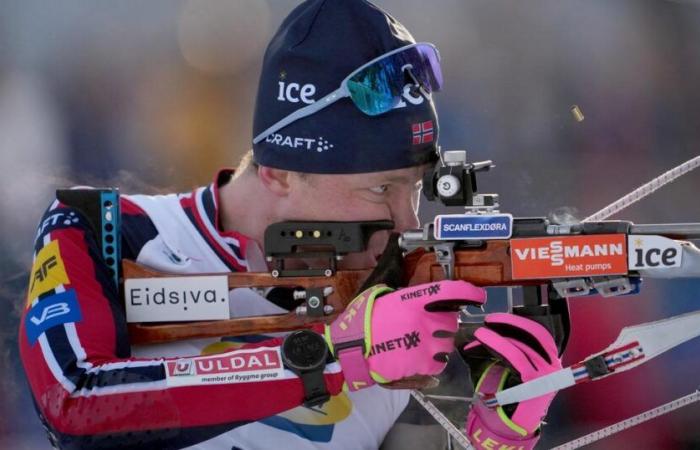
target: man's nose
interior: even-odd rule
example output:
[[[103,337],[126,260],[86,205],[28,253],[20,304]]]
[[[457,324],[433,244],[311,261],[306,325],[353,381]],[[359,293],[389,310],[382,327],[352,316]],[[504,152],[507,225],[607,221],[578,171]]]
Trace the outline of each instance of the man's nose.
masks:
[[[395,206],[392,211],[392,219],[395,225],[394,231],[399,232],[418,228],[420,225],[417,214],[414,210],[411,200],[409,199]]]

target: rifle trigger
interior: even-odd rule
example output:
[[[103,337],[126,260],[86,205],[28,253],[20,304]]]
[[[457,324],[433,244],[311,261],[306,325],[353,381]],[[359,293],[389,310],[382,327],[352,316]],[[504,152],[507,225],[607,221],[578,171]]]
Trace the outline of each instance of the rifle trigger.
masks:
[[[450,280],[454,279],[454,247],[455,243],[450,241],[442,243],[434,244],[434,249],[436,256],[437,261],[442,267],[445,275],[445,279]]]

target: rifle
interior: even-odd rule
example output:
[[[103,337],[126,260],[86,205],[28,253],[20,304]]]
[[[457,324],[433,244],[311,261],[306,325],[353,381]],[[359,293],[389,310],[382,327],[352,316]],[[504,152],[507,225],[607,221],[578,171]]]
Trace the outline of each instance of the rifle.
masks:
[[[428,200],[438,200],[448,206],[463,205],[467,213],[439,215],[422,229],[407,231],[391,239],[375,270],[337,270],[337,262],[350,252],[363,250],[373,232],[394,228],[389,221],[353,222],[284,222],[271,225],[265,232],[265,253],[272,270],[264,273],[209,274],[213,280],[225,277],[228,289],[241,288],[287,287],[294,289],[294,297],[306,302],[288,314],[175,323],[129,323],[129,336],[133,344],[157,343],[183,339],[242,335],[289,331],[331,321],[364,288],[382,282],[395,287],[403,287],[449,279],[465,280],[482,287],[523,286],[523,301],[513,312],[538,320],[552,331],[561,352],[565,346],[569,327],[567,298],[598,293],[604,296],[628,295],[638,292],[642,277],[700,277],[700,250],[691,243],[677,240],[700,239],[700,223],[639,225],[624,221],[607,221],[558,224],[543,218],[517,218],[498,212],[498,195],[477,193],[476,174],[494,167],[491,161],[467,163],[465,151],[447,151],[423,181],[423,193]],[[125,299],[129,303],[127,284],[147,280],[152,283],[174,279],[184,280],[194,275],[164,274],[126,260],[122,264]],[[312,269],[288,270],[285,263],[296,258],[326,258],[328,264]],[[458,341],[467,339],[474,324],[463,324]]]
[[[513,224],[514,238],[507,240],[492,240],[442,241],[425,237],[425,230],[410,231],[402,234],[398,241],[401,249],[414,249],[406,254],[401,266],[404,287],[447,279],[461,279],[483,287],[524,286],[528,295],[535,295],[536,303],[542,306],[540,286],[544,287],[550,300],[554,300],[598,293],[608,296],[636,293],[642,275],[664,277],[700,277],[700,249],[689,243],[679,243],[675,239],[700,238],[700,224],[636,225],[626,222],[587,223],[580,232],[553,235],[546,232],[549,223],[544,219],[515,219]],[[231,273],[225,275],[228,288],[292,287],[296,289],[295,296],[306,299],[306,304],[287,314],[205,321],[159,324],[129,324],[129,336],[133,344],[155,343],[194,338],[229,336],[287,331],[310,327],[317,323],[331,321],[360,290],[372,274],[370,270],[338,270],[327,276],[276,276],[271,273]],[[538,262],[548,259],[545,250],[560,248],[562,254],[591,253],[597,262],[583,267],[574,275],[566,276],[565,263],[547,269],[561,267],[560,275],[547,276],[532,272],[514,276],[513,258],[522,257]],[[165,274],[124,259],[122,265],[124,280],[186,278],[193,275]],[[634,256],[644,268],[630,269],[625,248],[636,240],[650,240],[656,246],[638,248]],[[328,223],[307,223],[302,226],[319,228],[328,227]],[[332,293],[321,303],[318,290]],[[320,314],[315,314],[319,304],[325,306]],[[284,225],[300,228],[298,223]],[[522,269],[518,260],[515,270]],[[543,232],[537,233],[534,228],[540,228]],[[208,274],[220,278],[222,274]]]

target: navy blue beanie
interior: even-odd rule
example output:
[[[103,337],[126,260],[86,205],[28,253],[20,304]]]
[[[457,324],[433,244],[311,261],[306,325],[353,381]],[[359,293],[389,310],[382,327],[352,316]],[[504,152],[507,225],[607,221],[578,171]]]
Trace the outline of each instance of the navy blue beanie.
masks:
[[[378,7],[364,0],[308,0],[293,10],[283,22],[267,48],[264,58],[255,109],[253,132],[256,136],[289,114],[337,89],[344,78],[363,64],[389,51],[416,42],[404,26]],[[366,115],[357,109],[350,98],[344,98],[314,114],[296,121],[253,146],[254,160],[264,166],[309,173],[344,174],[373,172],[410,167],[433,160],[438,136],[438,121],[432,101],[423,97],[408,96],[393,110],[374,117]]]

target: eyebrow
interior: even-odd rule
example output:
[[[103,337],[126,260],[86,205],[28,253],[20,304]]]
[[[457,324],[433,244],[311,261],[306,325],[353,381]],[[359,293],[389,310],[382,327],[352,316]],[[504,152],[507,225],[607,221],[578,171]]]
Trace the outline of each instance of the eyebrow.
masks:
[[[411,183],[412,181],[411,177],[405,176],[392,176],[384,179],[393,183]]]
[[[386,181],[393,183],[400,183],[415,184],[423,180],[421,175],[417,174],[414,176],[401,175],[397,175],[386,177],[382,176],[370,181],[375,181],[378,183]]]

